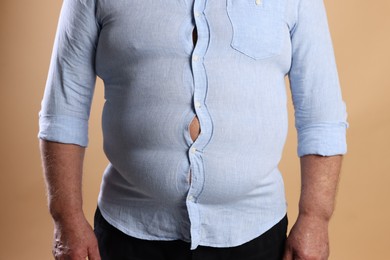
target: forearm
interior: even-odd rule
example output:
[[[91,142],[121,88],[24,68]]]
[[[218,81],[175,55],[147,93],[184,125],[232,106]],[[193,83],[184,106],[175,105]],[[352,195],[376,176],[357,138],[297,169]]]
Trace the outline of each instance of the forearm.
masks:
[[[337,188],[342,160],[342,155],[330,156],[308,155],[301,157],[300,161],[301,165],[301,195],[299,205],[299,215],[329,221],[334,210]]]
[[[40,144],[41,154],[47,190],[49,209],[54,221],[65,221],[80,217],[82,214],[82,171],[85,148],[77,145],[59,143],[42,140],[40,140]]]

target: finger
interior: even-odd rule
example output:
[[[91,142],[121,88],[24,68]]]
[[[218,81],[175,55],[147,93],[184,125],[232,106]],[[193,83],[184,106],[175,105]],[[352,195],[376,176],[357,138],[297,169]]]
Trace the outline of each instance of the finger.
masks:
[[[299,254],[296,252],[293,254],[293,260],[302,260],[307,259],[307,258],[301,255],[297,255]],[[312,259],[311,257],[310,259]]]
[[[90,247],[89,246],[88,253],[88,260],[101,260],[100,254],[99,251],[97,244],[94,245]]]
[[[286,247],[285,250],[283,257],[283,260],[295,260],[293,257],[293,251],[288,247]]]

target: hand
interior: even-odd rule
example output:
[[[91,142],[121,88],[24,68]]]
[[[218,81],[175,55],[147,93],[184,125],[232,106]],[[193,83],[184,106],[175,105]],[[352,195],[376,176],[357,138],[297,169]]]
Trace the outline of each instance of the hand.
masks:
[[[75,218],[70,221],[55,221],[54,226],[54,234],[53,255],[56,260],[101,260],[98,248],[97,240],[92,228],[84,217],[78,217],[80,218]]]
[[[328,226],[329,222],[323,219],[307,216],[299,216],[296,223],[292,228],[286,242],[286,246],[284,255],[283,260],[327,260],[329,256],[329,247]]]

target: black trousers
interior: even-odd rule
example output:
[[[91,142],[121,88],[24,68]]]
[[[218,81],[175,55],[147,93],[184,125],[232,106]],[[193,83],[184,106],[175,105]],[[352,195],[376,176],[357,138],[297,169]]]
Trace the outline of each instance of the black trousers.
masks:
[[[286,238],[287,227],[288,221],[286,216],[278,223],[264,234],[240,246],[224,248],[218,248],[203,246],[199,246],[194,250],[190,250],[190,244],[181,240],[169,241],[156,241],[144,240],[128,236],[111,225],[103,218],[99,208],[96,209],[94,223],[94,230],[98,240],[100,254],[103,260],[281,260],[283,256],[284,246]]]

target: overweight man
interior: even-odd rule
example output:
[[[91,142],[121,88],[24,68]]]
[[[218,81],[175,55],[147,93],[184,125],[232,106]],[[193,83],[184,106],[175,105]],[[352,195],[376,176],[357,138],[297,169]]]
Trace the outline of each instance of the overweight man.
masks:
[[[328,227],[333,210],[342,157],[346,152],[347,112],[342,97],[324,3],[320,0],[188,0],[154,1],[63,0],[39,120],[39,136],[50,210],[54,223],[53,256],[60,260],[177,260],[195,259],[248,260],[286,260],[327,259],[329,254]],[[102,111],[103,150],[109,162],[104,172],[94,220],[94,229],[87,221],[82,209],[82,179],[84,154],[88,143],[88,120],[97,75],[104,81],[105,102]],[[288,77],[295,112],[294,116],[298,139],[297,155],[301,166],[301,192],[298,217],[287,237],[287,209],[282,175],[278,167],[285,142],[288,128],[287,93],[284,77]]]

